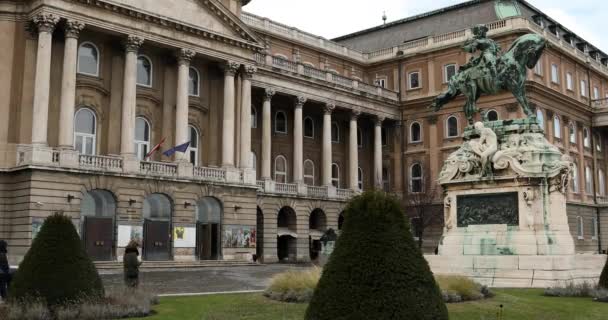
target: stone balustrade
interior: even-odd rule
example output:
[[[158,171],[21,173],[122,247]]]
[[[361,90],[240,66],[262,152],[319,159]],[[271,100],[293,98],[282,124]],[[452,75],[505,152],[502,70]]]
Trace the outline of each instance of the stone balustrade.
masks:
[[[276,193],[285,194],[298,194],[298,185],[294,183],[276,183],[275,186],[275,191]]]
[[[140,173],[147,175],[162,176],[172,177],[177,175],[177,164],[173,163],[158,162],[150,161],[140,161]]]
[[[89,155],[79,154],[79,168],[90,170],[102,171],[123,172],[123,162],[122,157]]]
[[[193,167],[193,175],[194,179],[197,179],[205,181],[209,181],[226,182],[226,170],[221,168],[196,167]]]
[[[336,191],[337,198],[344,199],[348,199],[354,196],[355,194],[355,192],[353,190],[349,189],[339,189],[339,187]]]

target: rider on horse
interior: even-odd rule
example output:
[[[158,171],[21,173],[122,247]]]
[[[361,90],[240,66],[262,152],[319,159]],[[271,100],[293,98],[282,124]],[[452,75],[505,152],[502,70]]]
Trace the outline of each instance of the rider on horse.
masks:
[[[497,74],[497,61],[496,57],[498,57],[501,49],[499,45],[493,40],[487,37],[487,32],[489,29],[484,25],[476,25],[472,30],[474,37],[466,41],[463,47],[463,50],[469,53],[475,53],[476,51],[480,51],[480,55],[478,57],[474,57],[466,64],[460,67],[461,72],[472,67],[485,65],[489,71],[492,78],[495,78]]]

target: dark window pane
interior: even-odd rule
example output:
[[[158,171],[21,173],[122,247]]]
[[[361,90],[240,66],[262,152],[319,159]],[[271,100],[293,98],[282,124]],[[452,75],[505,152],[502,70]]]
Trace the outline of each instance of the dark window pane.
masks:
[[[98,53],[94,46],[90,44],[84,44],[79,47],[78,54],[78,72],[93,75],[97,75],[98,71]]]

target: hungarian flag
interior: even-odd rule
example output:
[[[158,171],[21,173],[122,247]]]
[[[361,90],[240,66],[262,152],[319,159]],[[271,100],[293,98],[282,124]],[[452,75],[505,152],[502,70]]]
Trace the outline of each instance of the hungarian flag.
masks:
[[[162,153],[167,157],[169,157],[171,156],[177,152],[185,153],[188,149],[190,144],[190,141],[189,141],[185,143],[174,147]]]
[[[162,145],[166,139],[167,138],[163,138],[158,144],[154,146],[148,154],[146,154],[144,158],[147,159],[151,157]]]

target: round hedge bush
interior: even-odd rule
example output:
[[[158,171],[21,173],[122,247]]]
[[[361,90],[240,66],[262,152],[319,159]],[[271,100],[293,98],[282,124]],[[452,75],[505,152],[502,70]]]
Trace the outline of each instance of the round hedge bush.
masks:
[[[50,306],[75,303],[85,300],[93,300],[102,299],[104,295],[103,284],[93,263],[85,251],[83,244],[70,218],[61,214],[54,214],[46,219],[19,267],[11,284],[10,297],[17,302],[35,299],[42,299]]]
[[[411,235],[409,225],[399,203],[395,198],[379,192],[367,192],[354,198],[348,205],[345,211],[345,221],[334,251],[323,271],[321,278],[306,312],[306,320],[361,319],[374,319],[441,320],[448,319],[448,313],[440,292],[427,263]]]

